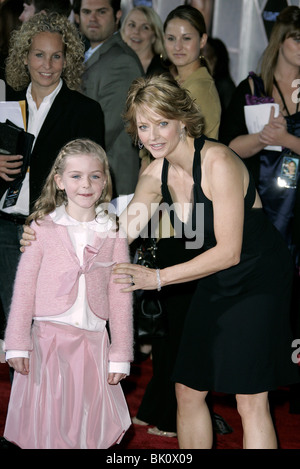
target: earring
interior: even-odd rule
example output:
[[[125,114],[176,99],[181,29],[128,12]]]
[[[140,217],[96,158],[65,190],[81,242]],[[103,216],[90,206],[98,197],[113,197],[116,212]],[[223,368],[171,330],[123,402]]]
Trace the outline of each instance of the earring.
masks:
[[[187,128],[183,127],[180,132],[179,134],[179,138],[181,141],[185,141],[186,137],[186,129]]]
[[[139,139],[138,144],[138,148],[141,150],[144,146],[144,145]]]

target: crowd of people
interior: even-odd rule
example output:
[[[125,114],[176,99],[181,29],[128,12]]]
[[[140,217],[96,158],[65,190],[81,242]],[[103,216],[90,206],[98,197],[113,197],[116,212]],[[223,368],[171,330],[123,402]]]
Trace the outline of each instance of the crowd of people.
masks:
[[[27,0],[4,0],[0,5],[0,29],[1,77],[6,83],[6,101],[22,101],[25,106],[25,129],[32,137],[29,166],[24,168],[22,149],[19,155],[0,150],[0,298],[4,319],[2,339],[11,374],[12,387],[3,441],[24,449],[107,449],[120,441],[131,424],[149,426],[148,433],[177,438],[181,449],[211,448],[216,421],[209,402],[209,391],[235,394],[244,434],[243,448],[277,449],[276,433],[269,408],[269,392],[283,385],[291,386],[291,411],[299,412],[299,366],[292,359],[291,341],[300,334],[299,267],[300,241],[299,193],[300,113],[298,106],[300,7],[288,6],[278,15],[258,72],[252,73],[236,87],[231,76],[227,50],[222,41],[211,37],[211,13],[188,1],[169,11],[163,23],[154,7],[134,6],[122,17],[121,0]],[[120,382],[130,373],[130,365],[135,359],[133,308],[138,291],[158,291],[167,325],[166,337],[153,339],[150,345],[154,373],[136,415],[130,417]],[[146,227],[156,239],[158,269],[134,264],[134,241],[145,233]],[[254,133],[245,118],[245,107],[254,112],[254,104],[270,107],[269,119]],[[130,201],[118,218],[110,202],[129,195]],[[153,231],[150,223],[153,219],[159,220]]]

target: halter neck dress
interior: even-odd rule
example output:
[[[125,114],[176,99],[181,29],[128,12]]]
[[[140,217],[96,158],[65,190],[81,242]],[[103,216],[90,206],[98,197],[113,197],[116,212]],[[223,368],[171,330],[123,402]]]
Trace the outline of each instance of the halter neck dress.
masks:
[[[198,280],[185,323],[172,379],[194,389],[205,391],[212,390],[219,392],[249,394],[267,391],[299,380],[297,366],[292,360],[292,337],[290,329],[289,312],[292,272],[292,261],[287,247],[280,235],[267,218],[262,209],[253,208],[256,194],[254,182],[250,174],[248,190],[245,199],[244,230],[241,257],[239,264]],[[192,228],[199,236],[204,229],[204,243],[192,255],[187,248],[187,260],[215,246],[216,242],[213,223],[213,204],[203,193],[201,185],[201,160],[200,153],[207,137],[203,136],[195,140],[195,149],[193,167],[193,195]],[[168,161],[164,160],[162,172],[162,193],[164,202],[171,206],[173,202],[168,187]],[[204,223],[197,219],[197,204],[204,204]],[[172,224],[180,222],[175,213],[170,211]],[[183,242],[191,240],[183,238]],[[186,232],[183,226],[182,233]]]

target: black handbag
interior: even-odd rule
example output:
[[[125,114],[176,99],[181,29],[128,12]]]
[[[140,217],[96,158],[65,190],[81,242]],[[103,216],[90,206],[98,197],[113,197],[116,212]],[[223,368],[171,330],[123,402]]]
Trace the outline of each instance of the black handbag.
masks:
[[[0,199],[7,189],[10,189],[13,194],[14,192],[17,199],[16,191],[19,191],[26,174],[28,168],[30,164],[31,151],[34,140],[34,136],[23,129],[17,126],[8,120],[4,123],[0,122],[0,154],[15,155],[22,155],[23,157],[22,165],[20,174],[15,177],[12,181],[5,181],[0,178]]]
[[[143,290],[139,290],[135,292],[134,305],[134,317],[136,336],[136,340],[141,344],[151,344],[153,339],[165,337],[166,333],[167,333],[165,316],[160,298],[160,292],[153,290],[149,291]],[[137,251],[135,263],[141,265],[154,269],[158,268],[156,255],[157,247],[155,238],[143,238]]]

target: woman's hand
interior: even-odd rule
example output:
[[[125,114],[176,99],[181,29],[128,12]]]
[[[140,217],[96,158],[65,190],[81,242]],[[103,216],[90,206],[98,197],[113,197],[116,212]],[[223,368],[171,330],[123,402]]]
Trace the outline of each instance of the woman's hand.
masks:
[[[286,120],[285,120],[284,116],[280,113],[278,117],[274,117],[275,113],[275,108],[272,106],[270,113],[270,116],[268,124],[266,124],[261,132],[260,131],[259,138],[260,142],[264,144],[265,146],[269,145],[276,146],[285,146],[285,140],[288,135],[287,126]]]
[[[131,286],[123,289],[122,292],[130,292],[141,289],[144,290],[154,290],[158,288],[158,281],[157,276],[156,269],[151,269],[147,267],[139,265],[127,263],[120,264],[116,264],[113,269],[113,274],[122,276],[114,278],[114,283],[124,284],[128,284],[128,275],[130,279]]]
[[[112,385],[114,385],[118,384],[121,380],[126,378],[127,375],[123,373],[117,373],[113,372],[108,374],[108,383]]]
[[[23,156],[19,155],[6,155],[0,154],[0,177],[4,180],[8,182],[14,180],[17,175],[21,173],[21,167],[23,163]]]
[[[29,373],[29,358],[19,357],[15,357],[17,358],[12,358],[7,360],[10,367],[12,367],[16,372],[21,374],[24,375],[28,375]]]
[[[35,233],[33,229],[26,225],[25,226],[24,224],[22,237],[20,241],[21,246],[20,251],[23,252],[25,251],[25,246],[29,246],[31,244],[30,240],[31,241],[35,240]]]

